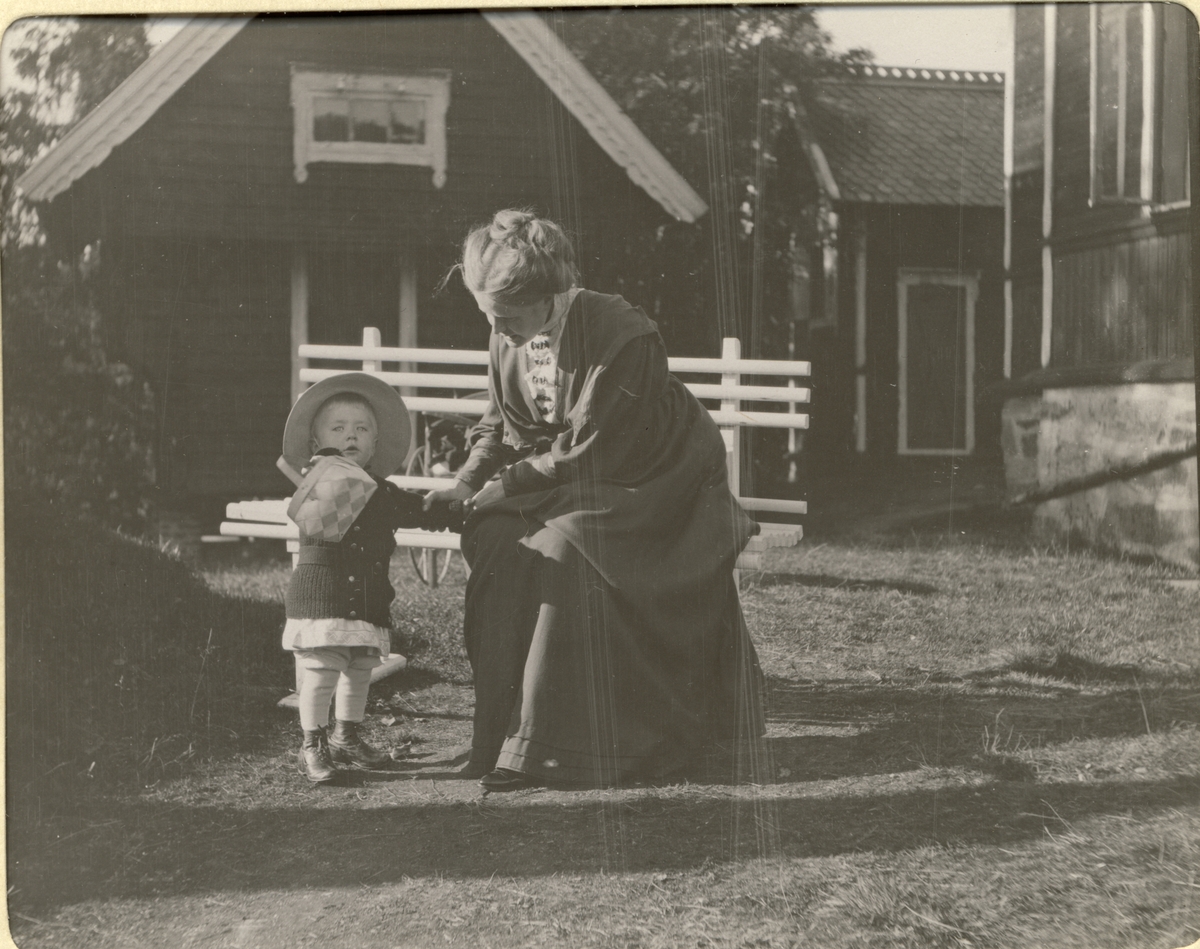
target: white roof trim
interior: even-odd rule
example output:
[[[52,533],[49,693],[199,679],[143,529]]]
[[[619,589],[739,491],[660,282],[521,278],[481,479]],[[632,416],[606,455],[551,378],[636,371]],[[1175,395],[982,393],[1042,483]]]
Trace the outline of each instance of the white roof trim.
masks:
[[[100,165],[116,146],[124,142],[139,128],[189,79],[248,23],[250,18],[197,18],[190,21],[155,53],[150,56],[119,86],[55,144],[35,161],[16,182],[16,186],[31,201],[49,201],[66,190],[88,171]]]
[[[676,219],[691,223],[708,211],[706,203],[664,157],[537,14],[526,11],[500,12],[483,11],[483,16],[510,44],[555,94],[609,156],[626,171],[632,181],[644,190]]]
[[[59,195],[90,170],[101,164],[116,147],[128,139],[189,79],[249,22],[251,18],[194,18],[135,70],[123,83],[27,169],[15,185],[31,201],[48,201]],[[530,11],[484,12],[483,16],[539,76],[602,148],[645,191],[673,217],[692,223],[708,211],[704,201],[652,144],[541,19]]]

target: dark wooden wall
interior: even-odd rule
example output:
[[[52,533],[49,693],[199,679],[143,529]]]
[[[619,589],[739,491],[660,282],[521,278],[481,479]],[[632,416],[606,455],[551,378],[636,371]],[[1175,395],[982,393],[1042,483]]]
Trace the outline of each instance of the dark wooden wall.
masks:
[[[1077,367],[1181,358],[1194,352],[1191,235],[1187,229],[1188,215],[1176,214],[1171,220],[1135,233],[1127,233],[1122,240],[1056,249],[1054,263],[1054,294],[1051,357],[1051,367]]]
[[[166,239],[141,236],[103,245],[104,269],[121,277],[106,283],[102,306],[113,348],[152,381],[162,422],[157,447],[158,485],[165,504],[181,496],[226,495],[234,485],[247,495],[275,494],[287,487],[274,469],[290,399],[289,312],[290,250],[277,242]]]
[[[1015,71],[1010,80],[1014,105],[1013,149],[1013,177],[1011,183],[1012,246],[1011,252],[1012,306],[1012,377],[1019,377],[1040,368],[1042,312],[1042,218],[1044,175],[1044,126],[1045,110],[1044,67],[1045,41],[1044,8],[1037,4],[1016,5],[1014,43]]]
[[[417,263],[420,345],[485,347],[488,326],[457,278],[440,294],[434,289],[454,262],[466,231],[505,206],[531,206],[563,222],[576,237],[584,283],[597,290],[614,291],[629,283],[630,262],[623,237],[671,223],[666,213],[613,162],[495,30],[477,13],[317,17],[263,17],[250,23],[102,164],[44,210],[59,243],[74,248],[101,238],[107,320],[115,352],[150,379],[161,399],[160,484],[165,502],[278,493],[287,486],[273,468],[289,403],[290,279],[293,246],[304,245],[309,258],[310,340],[356,342],[364,325],[380,326],[386,343],[396,343],[400,255]],[[447,183],[437,190],[429,167],[312,163],[306,183],[294,181],[290,63],[344,71],[449,69],[453,75],[447,122]]]

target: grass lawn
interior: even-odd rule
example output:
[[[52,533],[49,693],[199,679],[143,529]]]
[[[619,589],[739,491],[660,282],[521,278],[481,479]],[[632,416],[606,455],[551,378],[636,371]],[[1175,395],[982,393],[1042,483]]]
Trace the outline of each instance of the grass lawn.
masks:
[[[524,947],[1049,947],[1175,949],[1200,940],[1200,597],[1166,582],[1177,575],[1163,566],[1051,551],[969,530],[815,542],[770,555],[765,573],[743,575],[743,608],[767,678],[768,736],[741,753],[736,776],[717,758],[680,783],[600,791],[534,790],[490,797],[455,773],[470,739],[471,677],[459,642],[463,588],[458,563],[437,591],[418,584],[404,554],[395,557],[397,647],[411,658],[409,669],[373,687],[367,737],[388,747],[412,744],[413,756],[344,788],[312,789],[295,773],[296,714],[274,707],[289,672],[280,653],[277,677],[244,681],[246,723],[196,744],[186,732],[142,748],[132,769],[103,782],[90,777],[85,756],[64,761],[54,786],[9,780],[9,908],[18,946],[109,947]],[[238,605],[253,634],[277,643],[271,610],[281,598],[289,567],[275,559],[229,560],[205,566],[207,589]],[[175,686],[195,704],[196,671]]]

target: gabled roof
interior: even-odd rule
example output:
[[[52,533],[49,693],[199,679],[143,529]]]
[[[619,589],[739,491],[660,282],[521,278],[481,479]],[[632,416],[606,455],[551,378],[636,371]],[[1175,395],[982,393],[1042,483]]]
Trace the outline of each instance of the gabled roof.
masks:
[[[32,201],[50,201],[107,158],[114,148],[128,139],[209,60],[244,28],[251,18],[198,18],[191,20],[28,169],[15,184]],[[483,12],[484,17],[524,60],[603,149],[621,168],[668,213],[680,221],[693,222],[708,211],[706,203],[632,122],[537,14],[527,11]]]
[[[846,78],[823,79],[816,84],[816,107],[809,112],[812,135],[823,150],[842,201],[901,204],[1003,206],[1004,75],[1000,73],[866,66],[854,68]]]
[[[115,147],[127,140],[191,77],[250,22],[249,18],[198,18],[189,21],[155,53],[150,56],[109,95],[36,160],[16,181],[16,188],[32,201],[49,201],[67,189],[88,171],[102,163]]]

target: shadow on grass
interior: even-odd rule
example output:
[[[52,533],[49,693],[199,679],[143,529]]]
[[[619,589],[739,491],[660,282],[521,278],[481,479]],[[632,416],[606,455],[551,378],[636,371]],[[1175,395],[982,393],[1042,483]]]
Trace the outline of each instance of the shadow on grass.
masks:
[[[1132,664],[1110,664],[1100,663],[1064,651],[1049,657],[1033,656],[1020,658],[1009,665],[1007,671],[1080,684],[1103,683],[1138,683],[1139,666]],[[995,670],[984,670],[975,676],[994,675]]]
[[[372,685],[371,696],[381,701],[406,706],[411,705],[406,697],[440,685],[449,686],[460,686],[465,684],[457,676],[442,674],[438,669],[425,665],[418,659],[404,668],[401,674],[385,678]],[[422,716],[439,717],[437,713],[409,706],[412,711],[418,711]],[[440,717],[461,718],[460,714]],[[470,718],[469,714],[464,717]]]
[[[686,870],[760,856],[811,858],[858,852],[887,853],[928,846],[1011,845],[1059,832],[1078,820],[1101,814],[1141,815],[1200,803],[1200,781],[1174,779],[1154,782],[1095,785],[1009,783],[900,792],[746,800],[700,795],[687,790],[621,801],[586,798],[566,803],[533,792],[499,805],[448,800],[367,810],[333,805],[305,808],[181,807],[155,803],[117,805],[91,815],[89,833],[48,847],[38,856],[35,873],[26,872],[20,849],[10,852],[10,880],[17,888],[11,904],[34,916],[50,907],[88,900],[375,885],[438,875],[469,879],[584,874],[600,871]]]
[[[770,572],[751,576],[746,585],[751,588],[758,587],[794,586],[847,590],[851,591],[874,590],[894,590],[900,592],[921,595],[930,595],[939,592],[936,587],[924,583],[899,580],[867,580],[825,575]]]
[[[1016,754],[1081,740],[1132,738],[1165,731],[1180,724],[1200,724],[1200,683],[1190,681],[1171,685],[1147,685],[1103,692],[1082,692],[1064,684],[1012,683],[1000,669],[991,671],[991,681],[977,680],[970,686],[913,687],[903,686],[822,683],[805,686],[779,678],[768,682],[769,764],[775,781],[811,781],[899,773],[923,767],[958,767],[1026,781],[1036,777],[1030,765],[1013,758]],[[1103,668],[1088,668],[1090,682],[1099,678]],[[1024,660],[1013,664],[1014,671],[1028,663]]]

